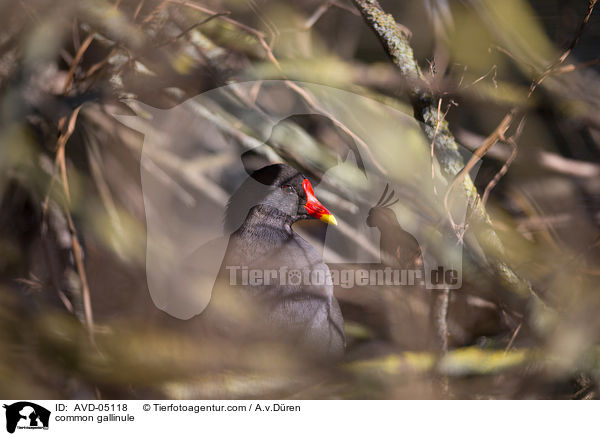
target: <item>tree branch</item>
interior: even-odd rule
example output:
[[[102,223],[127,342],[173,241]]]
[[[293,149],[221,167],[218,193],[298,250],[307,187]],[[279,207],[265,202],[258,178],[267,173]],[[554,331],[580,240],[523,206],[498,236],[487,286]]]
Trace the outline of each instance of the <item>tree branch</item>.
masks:
[[[447,121],[438,119],[436,99],[429,90],[416,60],[406,32],[397,24],[392,15],[385,12],[376,0],[352,0],[364,19],[375,33],[389,56],[400,72],[405,82],[414,112],[415,118],[424,124],[424,131],[429,140],[434,144],[434,152],[444,176],[450,184],[463,169],[465,164],[456,141],[449,129]],[[485,225],[477,227],[477,239],[495,252],[492,261],[495,270],[512,291],[521,297],[527,297],[535,294],[530,284],[518,276],[504,260],[504,247],[499,237],[491,227],[491,220],[480,199],[477,190],[468,174],[463,175],[461,184],[473,209],[473,217]]]

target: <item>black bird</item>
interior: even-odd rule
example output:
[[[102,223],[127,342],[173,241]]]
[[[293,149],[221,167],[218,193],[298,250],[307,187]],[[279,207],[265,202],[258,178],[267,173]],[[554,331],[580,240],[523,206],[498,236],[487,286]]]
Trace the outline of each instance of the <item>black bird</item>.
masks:
[[[232,197],[228,210],[229,216],[240,209],[239,203],[245,203],[249,211],[240,226],[231,234],[227,248],[208,308],[202,315],[220,328],[220,333],[241,338],[281,340],[313,357],[329,359],[342,356],[345,344],[343,318],[337,301],[334,296],[329,269],[316,249],[294,232],[292,225],[299,220],[316,219],[336,225],[336,219],[315,197],[310,181],[294,168],[283,164],[268,165],[253,173]]]

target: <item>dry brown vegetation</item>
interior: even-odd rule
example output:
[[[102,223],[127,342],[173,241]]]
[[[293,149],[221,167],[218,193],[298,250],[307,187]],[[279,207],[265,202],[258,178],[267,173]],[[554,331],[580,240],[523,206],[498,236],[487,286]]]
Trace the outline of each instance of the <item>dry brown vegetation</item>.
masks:
[[[0,395],[5,398],[491,398],[597,398],[600,379],[600,294],[600,135],[599,18],[595,0],[480,0],[346,1],[112,0],[0,1],[0,330]],[[466,228],[457,224],[442,206],[430,221],[464,247],[462,289],[448,292],[407,289],[336,290],[344,313],[349,346],[346,361],[333,367],[319,368],[276,346],[217,342],[198,336],[189,322],[166,316],[151,300],[146,281],[146,212],[141,180],[143,171],[156,175],[156,182],[192,211],[211,203],[223,207],[240,180],[232,171],[242,153],[263,142],[260,126],[251,119],[237,118],[239,108],[268,107],[275,100],[277,106],[299,106],[316,115],[288,118],[260,151],[262,161],[288,161],[319,178],[331,166],[330,159],[346,158],[354,148],[373,157],[384,177],[407,186],[403,199],[424,210],[399,164],[416,147],[430,157],[432,173],[445,187],[435,195],[447,209],[457,194],[470,199]],[[222,85],[264,79],[281,79],[286,92],[263,90],[263,100],[256,100],[260,87],[241,87],[228,102],[197,103],[198,128],[217,132],[187,144],[192,155],[156,154],[151,161],[142,159],[143,135],[119,122],[113,115],[139,115],[140,131],[153,126],[142,105],[165,110]],[[421,123],[421,136],[412,143],[383,132],[378,145],[363,140],[359,129],[331,117],[319,96],[298,82],[315,83],[365,96],[394,108]],[[334,178],[320,187],[331,209],[349,213],[370,204],[345,178]],[[379,126],[358,108],[348,110],[367,131]],[[352,229],[341,227],[348,242],[378,248],[372,241],[352,241]],[[317,240],[323,229],[308,225],[305,233]],[[482,164],[474,180],[468,173],[478,162]],[[472,150],[474,158],[459,152],[458,144]]]

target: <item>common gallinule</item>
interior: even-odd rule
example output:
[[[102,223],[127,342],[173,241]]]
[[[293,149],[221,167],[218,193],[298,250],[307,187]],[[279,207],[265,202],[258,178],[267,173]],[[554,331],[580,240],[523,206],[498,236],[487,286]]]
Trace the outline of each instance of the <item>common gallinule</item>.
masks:
[[[338,303],[334,296],[329,269],[316,249],[294,231],[292,225],[301,219],[317,219],[335,225],[336,219],[315,197],[310,181],[296,169],[284,164],[273,164],[256,171],[232,197],[228,212],[245,210],[235,203],[246,203],[248,212],[240,226],[231,235],[210,302],[204,316],[221,326],[221,332],[237,338],[272,339],[282,340],[303,352],[319,358],[333,358],[342,355],[345,343],[343,319]]]

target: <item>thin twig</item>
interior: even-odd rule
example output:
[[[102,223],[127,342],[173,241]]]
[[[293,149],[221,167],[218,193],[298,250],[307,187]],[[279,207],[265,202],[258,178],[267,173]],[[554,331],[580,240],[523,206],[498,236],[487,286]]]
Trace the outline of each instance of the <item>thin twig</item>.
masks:
[[[198,27],[211,21],[216,18],[223,16],[229,15],[231,12],[226,11],[224,12],[220,12],[210,16],[201,21],[194,24],[190,26],[171,39],[164,41],[155,45],[156,48],[171,44],[175,42],[190,32]]]
[[[487,200],[492,190],[498,183],[503,176],[507,173],[510,166],[516,158],[518,150],[517,142],[521,134],[525,124],[525,118],[527,117],[523,116],[520,121],[516,131],[514,135],[506,140],[506,141],[512,148],[511,154],[502,167],[494,177],[487,185],[482,196],[481,200],[484,206],[487,204]]]
[[[85,80],[91,77],[97,72],[103,68],[104,66],[108,64],[112,56],[116,53],[118,49],[113,47],[106,57],[102,60],[92,65],[83,75],[81,79]]]
[[[153,20],[156,15],[169,4],[169,0],[164,0],[156,6],[152,11],[148,13],[144,19],[143,19],[141,24],[143,25],[148,23]]]
[[[313,13],[305,22],[303,28],[307,30],[313,27],[316,22],[327,12],[332,5],[332,1],[329,0],[319,6]]]
[[[508,353],[514,342],[523,324],[522,321],[516,328],[513,333],[510,340],[506,347],[504,351],[504,354]]]
[[[69,69],[66,81],[65,82],[63,90],[63,94],[65,94],[69,91],[74,75],[75,71],[85,52],[88,48],[94,39],[95,35],[93,33],[87,36],[87,37],[81,45],[74,58]]]
[[[449,198],[456,186],[462,182],[465,177],[475,165],[487,152],[491,147],[499,141],[505,140],[505,134],[511,123],[516,113],[516,109],[512,109],[502,120],[496,128],[484,141],[480,147],[476,149],[468,162],[455,178],[449,186],[444,196],[444,206],[449,218],[451,224],[454,229],[458,227],[453,219],[449,204]]]
[[[237,27],[253,35],[258,38],[262,38],[264,39],[266,35],[262,32],[258,30],[244,24],[226,15],[222,15],[218,17],[224,21]],[[191,8],[207,14],[214,15],[219,14],[219,13],[211,9],[191,1],[165,0],[165,3],[170,3],[179,5]]]
[[[493,178],[487,185],[481,198],[482,204],[486,206],[489,195],[494,187],[498,184],[500,180],[507,172],[510,166],[513,162],[517,156],[518,148],[516,141],[512,138],[510,138],[506,141],[512,148],[511,154],[507,160]]]
[[[588,61],[575,64],[570,64],[559,67],[554,70],[554,75],[562,74],[570,72],[581,69],[587,68],[595,65],[600,64],[600,57]]]
[[[65,128],[63,132],[59,137],[57,141],[57,147],[55,161],[55,170],[51,179],[50,186],[54,182],[57,169],[60,174],[61,183],[66,200],[65,208],[64,207],[70,234],[73,254],[75,260],[77,272],[81,280],[84,312],[86,326],[90,339],[94,344],[94,325],[91,301],[90,291],[83,259],[83,252],[77,236],[77,230],[70,211],[71,197],[68,180],[65,158],[65,149],[68,141],[74,131],[77,119],[82,106],[78,106],[72,113],[65,125],[64,117],[59,124]],[[51,189],[51,188],[50,188],[43,204],[43,211],[44,217],[47,213]]]
[[[578,30],[575,36],[572,40],[568,47],[564,52],[558,59],[558,64],[562,64],[570,54],[575,47],[579,41],[591,17],[594,8],[598,0],[589,0],[588,4],[588,8],[586,14],[581,22]]]
[[[472,87],[486,78],[491,74],[493,73],[492,77],[492,81],[494,85],[495,88],[497,88],[496,76],[497,74],[497,66],[493,65],[491,69],[486,73],[471,83],[462,88],[463,91]],[[462,83],[462,78],[461,81]],[[460,83],[459,86],[460,88]]]
[[[256,2],[253,0],[247,0],[247,3],[258,18],[265,26],[268,30],[271,37],[271,39],[269,43],[269,47],[273,47],[277,39],[281,35],[277,27],[272,20],[271,20],[261,12],[259,8],[256,6]]]
[[[132,17],[132,21],[135,22],[145,2],[145,0],[140,0],[140,1],[137,6]]]

